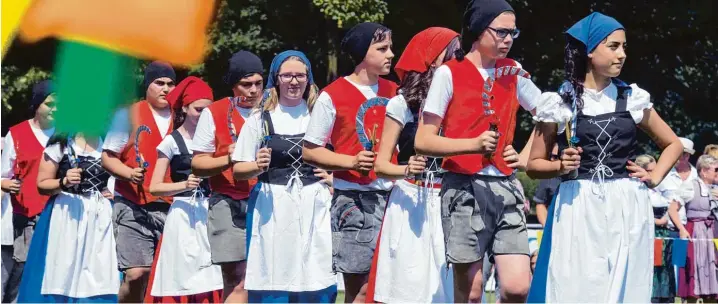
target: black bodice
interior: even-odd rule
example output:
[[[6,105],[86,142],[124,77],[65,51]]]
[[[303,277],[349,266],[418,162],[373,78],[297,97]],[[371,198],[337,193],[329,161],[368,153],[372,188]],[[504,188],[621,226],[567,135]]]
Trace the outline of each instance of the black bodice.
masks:
[[[418,126],[418,114],[413,114],[414,118],[412,122],[407,122],[404,126],[397,141],[397,144],[399,151],[397,158],[399,165],[407,165],[411,156],[416,155],[415,146],[415,139]],[[427,160],[427,167],[428,171],[435,172],[435,177],[440,177],[440,173],[444,171],[440,168],[442,162],[442,158],[433,158],[429,157]]]
[[[635,154],[637,127],[630,113],[627,109],[627,98],[631,91],[631,87],[618,80],[613,80],[618,92],[615,112],[593,116],[589,116],[579,113],[577,118],[576,135],[580,141],[575,145],[582,148],[581,161],[577,179],[612,179],[629,177],[629,172],[626,167],[627,161],[635,158]],[[567,147],[567,140],[565,136],[559,136],[558,144],[561,151]],[[563,179],[568,179],[566,174]]]
[[[88,194],[94,191],[101,191],[107,187],[107,183],[110,175],[101,165],[101,159],[90,156],[77,156],[76,159],[77,167],[82,169],[81,178],[81,183],[72,187],[64,191],[76,194]],[[69,155],[66,152],[60,162],[56,177],[59,178],[64,178],[66,175],[68,170],[72,168]],[[68,150],[72,151],[72,146]],[[71,143],[67,142],[69,146]]]
[[[172,182],[179,182],[186,181],[191,173],[191,166],[192,154],[188,149],[184,139],[178,131],[176,129],[170,134],[177,144],[180,154],[173,156],[170,162],[170,175]],[[204,195],[208,196],[210,191],[209,180],[207,179],[203,179],[200,184],[199,189]],[[190,190],[174,195],[177,197],[185,197],[192,196],[194,190]]]
[[[314,176],[314,167],[304,163],[302,159],[302,148],[304,133],[300,133],[292,135],[284,135],[276,134],[274,130],[274,126],[269,112],[265,111],[261,114],[268,130],[268,138],[266,142],[266,147],[272,149],[271,158],[268,170],[260,175],[258,178],[261,182],[272,184],[286,185],[293,176],[299,178],[304,186],[306,185],[320,181],[320,178]]]

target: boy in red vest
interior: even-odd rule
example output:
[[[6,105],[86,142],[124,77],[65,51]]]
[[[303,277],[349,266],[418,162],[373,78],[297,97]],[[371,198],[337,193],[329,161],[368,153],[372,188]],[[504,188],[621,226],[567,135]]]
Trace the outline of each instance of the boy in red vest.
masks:
[[[346,289],[345,302],[364,302],[365,298],[369,272],[390,189],[393,185],[391,181],[377,177],[373,170],[375,152],[365,151],[358,139],[355,121],[359,107],[365,100],[378,96],[390,98],[396,95],[397,84],[379,77],[389,74],[393,57],[391,31],[383,25],[372,23],[361,23],[349,30],[342,42],[342,49],[350,55],[356,65],[353,74],[338,79],[322,90],[312,111],[310,122],[304,138],[303,156],[305,161],[323,169],[334,171],[334,193],[331,211],[331,222],[335,249],[334,270],[343,274]],[[380,138],[386,107],[375,107],[367,111],[364,123],[375,138]],[[329,142],[334,146],[334,152],[324,147]]]
[[[221,265],[224,283],[224,301],[232,303],[237,302],[246,303],[249,297],[244,287],[244,278],[247,257],[246,238],[246,217],[250,192],[257,180],[237,180],[233,178],[231,155],[234,149],[236,138],[245,120],[252,111],[252,107],[261,100],[263,89],[263,66],[261,60],[255,54],[245,51],[239,51],[230,58],[228,72],[224,79],[226,84],[230,85],[234,96],[225,98],[213,103],[202,111],[190,149],[194,151],[192,166],[193,174],[202,177],[209,177],[212,192],[209,200],[208,221],[207,230],[213,264]],[[229,125],[228,112],[231,116],[231,130]]]
[[[10,194],[11,206],[3,206],[3,215],[7,212],[14,212],[11,216],[3,216],[2,221],[10,220],[13,224],[14,240],[3,240],[2,247],[2,303],[12,303],[16,298],[30,243],[38,217],[45,205],[48,196],[40,195],[37,189],[37,178],[39,163],[48,140],[54,133],[54,113],[56,109],[51,80],[45,80],[34,85],[30,108],[33,118],[22,122],[10,128],[5,138],[2,154],[2,192]]]
[[[505,0],[471,0],[465,14],[463,43],[470,43],[470,52],[464,56],[460,49],[457,57],[436,70],[425,104],[423,119],[417,132],[415,145],[418,153],[438,157],[444,157],[442,168],[448,171],[444,176],[442,186],[442,213],[446,244],[446,260],[454,266],[455,302],[480,302],[482,293],[482,259],[485,253],[497,264],[502,302],[525,302],[530,280],[528,237],[523,210],[524,198],[515,181],[515,169],[525,167],[530,149],[531,137],[520,157],[512,147],[517,111],[520,106],[533,113],[541,93],[529,79],[518,75],[520,64],[505,57],[519,32],[516,28],[514,11]],[[515,67],[508,77],[504,66]],[[438,135],[441,126],[445,137]]]
[[[171,201],[167,198],[150,195],[150,179],[145,177],[146,172],[153,172],[157,156],[156,147],[173,129],[172,123],[173,117],[171,109],[166,97],[175,85],[175,73],[171,66],[161,62],[153,62],[146,67],[143,85],[147,99],[138,102],[127,108],[119,110],[115,115],[111,129],[103,143],[102,164],[116,178],[113,214],[117,252],[118,268],[124,272],[124,278],[118,294],[119,302],[142,302],[156,248]],[[151,132],[137,132],[140,126],[147,126]],[[139,156],[135,148],[139,142]]]

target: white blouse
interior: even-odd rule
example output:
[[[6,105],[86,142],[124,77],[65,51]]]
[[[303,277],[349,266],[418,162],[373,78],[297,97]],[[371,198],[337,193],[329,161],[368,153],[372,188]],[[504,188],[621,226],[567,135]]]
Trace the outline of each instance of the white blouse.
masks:
[[[558,123],[558,134],[564,133],[566,122],[571,119],[572,113],[571,106],[563,101],[559,94],[555,92],[544,92],[541,97],[542,101],[538,103],[536,115],[532,118],[538,122]],[[584,105],[583,110],[583,115],[594,116],[614,112],[616,108],[616,102],[618,91],[616,85],[612,83],[600,92],[592,89],[585,89],[582,97]],[[650,94],[646,91],[640,88],[635,84],[630,84],[631,90],[628,97],[626,109],[628,110],[637,125],[643,120],[644,110],[651,109],[653,105],[650,100]]]

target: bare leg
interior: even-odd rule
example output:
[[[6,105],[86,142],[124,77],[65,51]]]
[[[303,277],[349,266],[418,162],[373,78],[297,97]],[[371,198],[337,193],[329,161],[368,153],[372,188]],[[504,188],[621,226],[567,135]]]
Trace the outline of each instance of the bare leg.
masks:
[[[345,286],[345,303],[366,303],[366,294],[368,286],[368,274],[353,274],[343,273],[344,282]]]
[[[248,303],[248,292],[244,288],[246,265],[246,261],[242,261],[240,262],[235,262],[222,264],[221,267],[223,276],[224,286],[223,299],[225,303]]]
[[[151,268],[147,267],[138,267],[134,268],[131,268],[124,271],[124,279],[120,287],[118,294],[118,301],[121,303],[139,303],[143,302],[145,292],[149,278]]]
[[[502,302],[511,303],[522,303],[526,301],[530,286],[530,278],[531,274],[530,265],[530,260],[528,255],[514,254],[508,254],[504,255],[497,255],[494,257],[496,264],[496,269],[498,274],[501,298]]]
[[[482,272],[483,264],[481,259],[479,261],[467,264],[454,264],[454,301],[457,303],[480,303],[481,301],[483,291],[482,288]]]

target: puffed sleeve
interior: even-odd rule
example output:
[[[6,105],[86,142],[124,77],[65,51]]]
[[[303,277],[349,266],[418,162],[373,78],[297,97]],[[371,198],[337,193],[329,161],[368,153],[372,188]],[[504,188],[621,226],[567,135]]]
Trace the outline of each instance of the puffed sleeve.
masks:
[[[563,100],[558,93],[552,92],[545,92],[541,94],[540,102],[536,108],[536,114],[533,118],[535,122],[558,123],[558,129],[557,134],[563,133],[565,129],[566,123],[571,117],[571,109]]]
[[[650,100],[650,95],[647,91],[640,88],[635,84],[631,84],[630,86],[632,89],[631,95],[627,98],[627,109],[630,113],[636,124],[638,124],[642,121],[644,114],[644,110],[653,108],[653,104]]]

